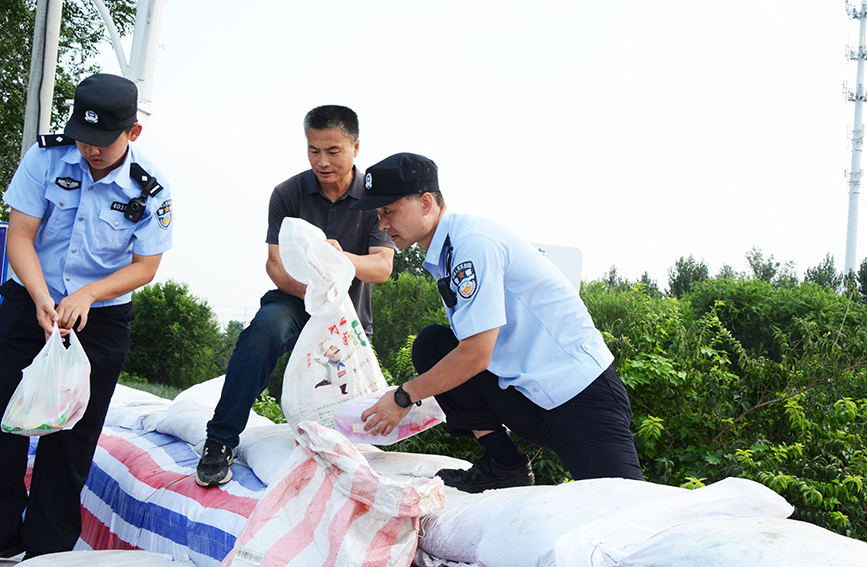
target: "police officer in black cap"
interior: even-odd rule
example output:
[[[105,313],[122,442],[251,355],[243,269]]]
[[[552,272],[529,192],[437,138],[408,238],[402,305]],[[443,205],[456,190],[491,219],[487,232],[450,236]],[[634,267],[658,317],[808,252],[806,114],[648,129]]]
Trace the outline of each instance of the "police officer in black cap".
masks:
[[[0,557],[10,557],[25,551],[28,556],[71,550],[81,532],[80,492],[86,480],[108,406],[130,345],[131,292],[153,280],[163,253],[172,247],[172,201],[165,177],[130,143],[140,137],[142,126],[137,121],[137,89],[134,83],[117,75],[97,74],[84,79],[76,88],[73,112],[63,135],[43,136],[25,155],[3,197],[10,209],[7,246],[14,277],[0,287],[0,407],[5,407],[21,379],[23,370],[43,347],[55,324],[63,336],[75,331],[91,363],[89,404],[83,417],[73,428],[45,435],[38,444],[29,493],[25,487],[29,438],[0,432],[0,453],[5,461],[0,469]]]
[[[552,263],[506,225],[481,217],[453,212],[447,208],[439,188],[436,164],[418,154],[398,153],[366,169],[366,194],[355,206],[359,209],[377,209],[381,226],[400,250],[417,242],[426,252],[424,267],[436,278],[450,326],[431,325],[420,331],[412,347],[412,362],[419,375],[362,413],[366,430],[388,435],[407,414],[412,406],[433,394],[446,414],[447,432],[457,436],[474,436],[486,454],[469,469],[444,469],[438,472],[446,485],[468,492],[531,485],[536,481],[528,457],[519,452],[510,435],[556,452],[575,480],[605,477],[643,478],[630,429],[631,411],[625,386],[612,365],[613,357],[576,290]]]

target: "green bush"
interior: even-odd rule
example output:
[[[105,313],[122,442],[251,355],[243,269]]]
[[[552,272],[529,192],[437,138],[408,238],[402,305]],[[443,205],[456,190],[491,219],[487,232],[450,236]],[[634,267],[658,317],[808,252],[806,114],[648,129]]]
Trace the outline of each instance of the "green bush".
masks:
[[[751,356],[766,357],[779,361],[782,355],[776,333],[781,333],[795,349],[802,339],[800,320],[813,321],[830,331],[846,333],[867,319],[867,308],[849,296],[840,295],[817,284],[806,282],[799,285],[779,288],[766,281],[738,279],[716,279],[700,282],[686,298],[688,306],[693,312],[689,317],[696,318],[715,310],[722,324],[742,345]]]
[[[646,479],[653,482],[692,487],[734,475],[753,479],[774,489],[796,507],[795,517],[859,539],[867,539],[867,512],[864,486],[867,469],[863,440],[867,432],[867,356],[867,332],[863,326],[864,312],[855,302],[811,284],[777,289],[766,281],[742,280],[706,281],[682,301],[672,298],[652,299],[638,289],[606,294],[603,284],[584,285],[583,292],[588,308],[617,356],[618,368],[630,391],[636,443]]]
[[[856,296],[839,296],[815,284],[784,285],[733,276],[699,282],[681,298],[663,297],[642,284],[610,286],[608,281],[584,282],[580,293],[615,357],[615,364],[629,390],[633,411],[633,430],[645,478],[652,482],[695,488],[732,476],[750,478],[775,490],[796,507],[794,517],[867,541],[867,497],[867,456],[863,441],[867,434],[867,331],[863,325],[867,312]],[[378,353],[389,383],[403,383],[415,375],[409,359],[413,337],[426,323],[446,321],[433,281],[405,274],[377,287],[374,296]],[[390,450],[447,455],[473,462],[483,453],[475,439],[450,437],[440,426],[386,448]],[[560,483],[570,477],[557,456],[516,439],[520,450],[530,455],[539,484]],[[274,400],[260,400],[260,411],[274,413]]]
[[[131,325],[132,344],[124,368],[125,372],[144,378],[149,382],[173,386],[182,389],[220,374],[214,362],[215,347],[221,344],[222,337],[216,317],[207,302],[191,295],[187,285],[171,281],[146,286],[132,294],[132,305],[136,316]]]
[[[444,308],[434,281],[430,278],[416,276],[403,272],[381,284],[374,285],[372,300],[374,335],[372,341],[380,360],[380,364],[389,367],[394,365],[397,354],[405,345],[408,335],[415,335],[426,326],[433,324],[448,324]]]

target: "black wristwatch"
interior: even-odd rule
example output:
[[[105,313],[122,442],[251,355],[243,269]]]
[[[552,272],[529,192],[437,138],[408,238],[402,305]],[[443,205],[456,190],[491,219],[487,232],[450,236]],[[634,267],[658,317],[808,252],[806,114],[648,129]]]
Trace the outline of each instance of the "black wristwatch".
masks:
[[[394,393],[394,400],[397,405],[402,408],[409,408],[413,403],[408,393],[407,394],[403,388],[402,384],[397,387]],[[417,406],[421,406],[421,400],[415,402]]]

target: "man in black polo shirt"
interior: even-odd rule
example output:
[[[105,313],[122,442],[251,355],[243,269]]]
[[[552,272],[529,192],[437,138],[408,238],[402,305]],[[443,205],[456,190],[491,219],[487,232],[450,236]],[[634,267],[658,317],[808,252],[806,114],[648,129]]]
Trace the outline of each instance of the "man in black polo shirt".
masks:
[[[292,349],[309,316],[304,307],[305,285],[295,280],[286,272],[279,254],[278,235],[283,219],[287,217],[301,218],[322,229],[331,244],[346,255],[355,267],[357,274],[348,292],[366,333],[372,335],[371,284],[385,282],[391,274],[394,248],[387,234],[379,229],[378,217],[375,211],[350,210],[350,206],[359,200],[364,193],[363,176],[352,163],[359,150],[359,128],[356,113],[347,107],[330,105],[314,108],[304,118],[304,128],[308,144],[308,157],[312,169],[292,177],[275,188],[270,199],[269,213],[267,273],[277,287],[263,295],[259,310],[251,323],[240,335],[229,363],[221,396],[212,419],[207,425],[207,438],[197,470],[196,481],[200,486],[211,487],[228,482],[232,476],[229,466],[253,404],[266,386],[280,356]]]

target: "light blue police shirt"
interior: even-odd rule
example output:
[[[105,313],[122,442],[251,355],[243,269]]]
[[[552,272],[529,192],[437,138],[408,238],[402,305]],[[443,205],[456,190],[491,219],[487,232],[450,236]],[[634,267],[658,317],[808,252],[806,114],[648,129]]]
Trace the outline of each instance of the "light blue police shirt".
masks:
[[[75,145],[41,148],[36,144],[26,153],[3,197],[9,206],[24,214],[42,219],[34,244],[49,291],[55,302],[90,283],[100,280],[131,264],[133,253],[145,256],[160,254],[170,249],[172,244],[172,200],[166,177],[131,144],[123,163],[98,182],[93,181],[88,164]],[[146,199],[146,211],[136,224],[124,218],[123,207],[131,198],[140,196],[143,188],[129,176],[131,162],[136,162],[164,188],[159,193]],[[112,299],[94,303],[91,307],[101,307],[128,303],[132,298],[130,293]]]
[[[499,377],[499,386],[504,389],[513,386],[541,408],[552,409],[571,399],[592,382],[613,362],[613,358],[579,295],[563,274],[539,251],[500,223],[480,217],[452,213],[447,209],[441,217],[423,265],[437,280],[446,273],[447,251],[445,244],[447,235],[453,250],[451,264],[451,287],[457,294],[457,306],[445,309],[453,331],[459,340],[499,327],[494,353],[488,370]]]

